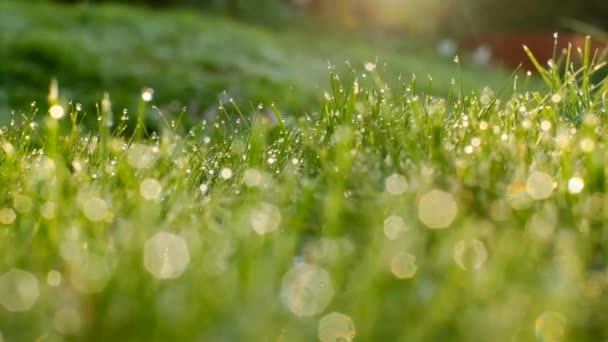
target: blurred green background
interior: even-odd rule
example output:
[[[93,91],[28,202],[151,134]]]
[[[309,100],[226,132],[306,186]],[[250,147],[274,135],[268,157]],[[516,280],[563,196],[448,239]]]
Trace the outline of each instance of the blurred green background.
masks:
[[[287,114],[317,111],[328,84],[328,65],[334,66],[342,76],[350,67],[360,70],[365,63],[378,61],[381,71],[386,63],[390,67],[385,77],[390,84],[398,83],[400,78],[409,79],[413,73],[424,80],[429,74],[433,80],[432,93],[447,95],[453,77],[459,78],[467,91],[477,91],[486,87],[499,88],[522,58],[515,61],[492,60],[492,46],[480,46],[478,37],[488,31],[540,31],[551,42],[551,32],[565,28],[566,18],[577,19],[590,24],[600,32],[605,26],[606,3],[598,1],[541,1],[529,2],[521,0],[506,2],[473,0],[375,1],[261,0],[251,1],[192,0],[170,1],[152,0],[118,1],[78,0],[68,1],[5,0],[0,3],[0,101],[0,111],[5,119],[10,110],[26,110],[32,101],[43,102],[51,79],[58,79],[62,98],[81,103],[88,112],[93,112],[106,91],[110,93],[115,111],[135,108],[142,88],[154,88],[156,105],[169,116],[185,107],[189,118],[196,119],[216,113],[218,104],[232,98],[247,110],[275,101]],[[454,54],[460,54],[462,63],[460,73],[453,61]]]

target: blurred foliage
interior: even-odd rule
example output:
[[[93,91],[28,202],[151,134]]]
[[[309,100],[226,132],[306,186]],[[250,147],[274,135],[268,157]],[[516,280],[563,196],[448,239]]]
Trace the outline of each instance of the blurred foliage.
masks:
[[[449,0],[447,10],[451,15],[446,17],[444,28],[445,32],[451,32],[460,35],[469,35],[481,32],[492,31],[553,31],[565,29],[572,29],[564,22],[568,19],[575,19],[608,31],[608,2],[603,0],[567,0],[563,1],[553,0],[539,0],[535,1],[521,0],[500,1],[490,0]]]
[[[364,28],[369,30],[392,31],[421,34],[431,34],[455,32],[466,34],[482,30],[553,30],[563,27],[563,19],[576,19],[608,30],[608,2],[603,0],[539,0],[535,1],[523,0],[504,1],[488,0],[432,0],[416,1],[394,0],[334,0],[328,1],[312,0],[129,0],[120,3],[140,4],[156,7],[181,6],[192,6],[202,9],[224,10],[241,17],[271,23],[285,22],[297,17],[297,13],[306,13],[346,29]],[[72,3],[94,3],[111,2],[117,0],[55,0]]]
[[[375,60],[379,54],[396,72],[388,78],[395,83],[400,74],[409,75],[414,71],[430,73],[436,80],[435,92],[447,94],[451,71],[456,70],[451,58],[439,58],[431,49],[418,47],[402,40],[366,41],[358,37],[290,27],[277,32],[260,25],[253,25],[233,20],[221,15],[180,10],[152,11],[114,4],[103,4],[92,6],[67,6],[45,3],[34,4],[17,1],[0,2],[0,108],[5,108],[4,117],[10,108],[19,108],[34,101],[41,102],[52,78],[57,78],[65,95],[80,102],[92,111],[103,96],[104,91],[112,90],[112,99],[116,110],[135,107],[137,94],[145,87],[154,87],[158,108],[172,112],[185,106],[197,118],[217,112],[217,104],[232,97],[248,111],[259,103],[269,103],[280,100],[281,109],[289,113],[318,110],[320,103],[318,96],[326,87],[328,62],[337,65],[339,70],[347,69],[344,61],[349,60],[354,66]],[[508,74],[480,68],[463,68],[462,81],[472,89],[479,89],[488,84],[499,85]]]

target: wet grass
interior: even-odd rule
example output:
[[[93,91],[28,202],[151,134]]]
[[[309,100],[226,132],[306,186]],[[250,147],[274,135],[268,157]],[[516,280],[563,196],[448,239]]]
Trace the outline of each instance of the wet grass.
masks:
[[[86,130],[78,123],[87,110],[67,101],[72,95],[52,87],[48,101],[16,113],[0,132],[0,185],[4,191],[0,203],[0,328],[5,340],[92,340],[311,341],[321,336],[323,340],[396,341],[517,341],[598,340],[608,335],[605,312],[607,207],[606,84],[589,82],[597,64],[585,54],[582,70],[539,69],[548,85],[542,92],[526,92],[517,87],[529,76],[519,72],[506,82],[505,90],[462,91],[458,81],[449,83],[446,97],[431,96],[433,86],[423,77],[403,80],[398,87],[389,88],[375,64],[354,70],[341,78],[331,71],[330,86],[319,110],[298,116],[281,114],[279,106],[257,106],[250,117],[234,102],[224,101],[216,118],[204,119],[188,127],[151,109],[157,100],[149,89],[137,97],[139,111],[111,113],[113,95],[99,104],[98,129]],[[140,124],[127,135],[126,122],[144,122],[146,114],[161,123],[155,132]]]

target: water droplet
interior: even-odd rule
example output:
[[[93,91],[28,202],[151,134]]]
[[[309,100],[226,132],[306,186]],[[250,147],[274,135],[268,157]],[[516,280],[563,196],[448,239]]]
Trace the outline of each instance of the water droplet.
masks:
[[[480,103],[485,106],[489,105],[491,103],[494,96],[494,92],[490,89],[486,87],[482,92],[482,93],[479,99],[480,99]]]
[[[407,179],[402,175],[395,173],[385,178],[385,191],[392,195],[400,195],[404,193],[407,189],[408,185]]]
[[[544,120],[543,120],[540,125],[540,127],[542,131],[549,131],[551,129],[552,125],[550,121]]]
[[[419,218],[427,227],[435,229],[448,227],[455,219],[458,211],[455,199],[451,194],[440,190],[431,190],[420,198],[418,213]]]
[[[400,252],[394,256],[391,260],[391,271],[395,277],[402,279],[412,278],[417,271],[416,258],[415,256],[405,252]]]
[[[30,310],[38,299],[40,294],[40,291],[38,281],[34,275],[28,272],[14,268],[0,276],[0,303],[7,311],[14,312],[20,312]]]
[[[190,255],[188,247],[185,240],[181,236],[166,232],[159,232],[146,241],[144,251],[144,266],[148,272],[158,279],[171,279],[180,277],[187,267],[190,261]]]
[[[157,154],[153,151],[151,147],[141,144],[134,144],[130,146],[127,152],[127,160],[128,164],[137,169],[145,169],[149,168],[153,165],[157,158]]]
[[[584,180],[580,177],[573,177],[569,179],[568,184],[568,192],[572,194],[579,194],[584,189],[585,185],[585,184]]]
[[[383,230],[386,237],[390,240],[396,240],[402,237],[406,231],[407,231],[411,228],[407,225],[402,217],[394,215],[387,217],[384,221],[383,226]]]
[[[306,263],[298,263],[283,276],[281,290],[281,297],[282,301],[287,308],[297,316],[313,316],[323,311],[332,299],[334,292],[330,276],[327,271],[314,265]]]
[[[233,173],[232,174],[232,170],[228,168],[223,168],[220,173],[221,178],[227,180],[231,178]]]
[[[83,213],[87,219],[94,222],[98,222],[103,220],[107,216],[108,207],[107,203],[102,199],[98,197],[90,197],[85,200],[82,204]]]
[[[260,185],[262,181],[262,175],[258,170],[254,169],[248,169],[244,172],[243,177],[243,181],[246,186],[251,187],[256,187]]]
[[[562,96],[560,94],[556,93],[557,94],[553,94],[551,98],[551,101],[556,104],[560,103],[562,100]]]
[[[529,196],[534,199],[539,200],[545,199],[550,197],[553,192],[554,187],[553,184],[554,182],[551,176],[546,173],[536,171],[531,174],[528,178],[526,184],[526,190]]]
[[[371,62],[368,62],[364,64],[365,70],[369,72],[371,72],[376,69],[376,64]]]
[[[155,179],[147,178],[140,183],[140,193],[143,198],[149,200],[158,200],[162,191],[162,187],[160,183]]]
[[[15,221],[16,217],[16,212],[11,208],[4,208],[0,209],[0,223],[4,224],[6,225],[11,224]]]
[[[58,120],[62,119],[65,115],[65,111],[63,107],[57,104],[54,105],[49,108],[49,115],[54,119]]]
[[[318,329],[319,338],[321,342],[349,342],[353,340],[356,334],[355,326],[353,320],[348,316],[337,312],[333,312],[320,319]]]
[[[56,287],[60,285],[62,281],[62,277],[61,273],[55,270],[52,270],[47,273],[47,283],[49,286]]]
[[[154,92],[154,90],[150,88],[147,88],[142,91],[141,97],[144,102],[148,102],[152,101]]]
[[[453,256],[455,261],[458,266],[465,270],[469,269],[473,269],[477,270],[481,268],[485,261],[487,257],[487,252],[485,246],[480,240],[474,239],[472,240],[461,240],[456,243],[454,247]]]
[[[279,209],[275,206],[266,202],[262,202],[255,208],[251,211],[250,216],[250,223],[252,228],[258,235],[262,235],[273,232],[279,227],[281,220],[281,215]]]

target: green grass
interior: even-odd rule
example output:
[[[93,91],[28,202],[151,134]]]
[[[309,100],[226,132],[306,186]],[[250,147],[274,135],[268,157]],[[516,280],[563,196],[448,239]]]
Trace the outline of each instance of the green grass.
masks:
[[[356,67],[379,58],[381,63],[390,63],[393,76],[388,79],[395,83],[400,73],[408,77],[415,71],[422,78],[431,73],[436,83],[435,92],[446,95],[450,79],[456,68],[450,59],[435,57],[433,51],[413,43],[411,37],[400,40],[361,40],[363,34],[348,34],[303,30],[298,26],[271,29],[233,21],[221,15],[173,10],[155,12],[118,5],[83,6],[69,7],[59,5],[10,0],[0,3],[0,105],[5,113],[35,101],[42,102],[50,79],[57,78],[67,98],[79,100],[90,112],[94,112],[94,104],[100,101],[105,91],[111,90],[115,109],[134,108],[140,91],[146,86],[155,89],[156,105],[173,113],[185,106],[193,117],[200,118],[213,111],[219,101],[232,97],[248,112],[259,103],[277,102],[289,114],[316,111],[321,104],[319,95],[327,88],[327,63],[335,64],[342,72],[348,70],[343,61],[349,60]],[[508,74],[482,68],[463,69],[462,80],[468,89],[479,90],[488,85],[497,87]]]
[[[333,74],[320,111],[306,115],[269,117],[264,107],[251,116],[239,115],[240,108],[228,102],[216,119],[202,120],[188,128],[169,119],[158,131],[146,134],[141,126],[126,136],[124,119],[107,128],[108,102],[99,109],[99,130],[86,131],[78,123],[84,113],[67,104],[65,93],[16,114],[0,133],[0,186],[4,190],[0,205],[0,328],[5,340],[236,341],[311,341],[327,330],[350,340],[349,320],[335,326],[345,316],[325,315],[336,311],[352,319],[357,341],[595,341],[606,337],[607,202],[606,85],[589,83],[594,66],[589,60],[581,70],[542,70],[548,89],[535,93],[520,91],[509,79],[504,101],[487,92],[461,93],[457,81],[445,98],[429,95],[424,77],[390,88],[377,71],[354,70],[340,80]],[[143,116],[157,99],[147,102],[134,97]],[[46,114],[50,106],[54,115],[67,110],[67,117],[58,121]]]

